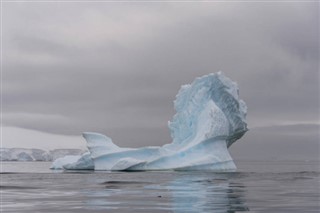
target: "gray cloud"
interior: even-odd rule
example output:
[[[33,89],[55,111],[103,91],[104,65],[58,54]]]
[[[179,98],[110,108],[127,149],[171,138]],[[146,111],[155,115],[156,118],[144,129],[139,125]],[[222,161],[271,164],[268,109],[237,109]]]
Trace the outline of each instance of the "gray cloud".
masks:
[[[257,128],[251,130],[250,134],[246,134],[243,139],[231,147],[231,153],[234,157],[236,161],[239,160],[279,160],[319,160],[319,152],[320,148],[319,143],[319,125],[305,124],[300,124],[298,125],[279,125]]]
[[[318,3],[314,2],[302,3],[216,3],[42,3],[4,3],[3,26],[3,103],[4,125],[16,126],[60,134],[76,135],[85,130],[97,131],[108,134],[123,145],[133,146],[163,144],[170,140],[166,124],[174,113],[172,102],[181,85],[191,82],[195,77],[221,70],[239,84],[241,97],[247,102],[249,127],[297,123],[319,123],[319,45],[318,40],[319,20]]]

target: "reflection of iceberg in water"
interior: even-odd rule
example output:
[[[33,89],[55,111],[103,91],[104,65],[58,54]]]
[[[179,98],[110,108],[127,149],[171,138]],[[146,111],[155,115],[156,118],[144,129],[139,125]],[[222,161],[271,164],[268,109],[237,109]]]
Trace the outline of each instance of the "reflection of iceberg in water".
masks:
[[[244,192],[244,186],[240,184],[234,184],[227,179],[224,179],[223,174],[218,174],[216,178],[200,178],[202,177],[193,179],[193,178],[189,176],[183,177],[172,182],[168,187],[172,194],[172,208],[175,213],[194,212],[194,213],[203,212],[220,213],[245,211],[249,211],[249,208],[245,205]]]
[[[178,170],[233,170],[236,168],[230,155],[227,148],[244,135],[247,130],[247,125],[245,120],[247,109],[245,104],[239,97],[237,84],[219,72],[219,73],[207,75],[196,79],[190,84],[182,86],[174,102],[176,113],[169,125],[173,142],[160,147],[145,147],[136,149],[130,148],[123,148],[114,144],[110,138],[101,134],[88,132],[82,133],[85,139],[90,153],[90,158],[81,157],[75,162],[66,162],[60,161],[59,166],[65,169],[85,169],[106,170],[165,170],[169,169]],[[58,168],[56,162],[54,162],[52,168]],[[85,163],[92,160],[93,162]]]
[[[218,213],[249,211],[249,209],[246,205],[245,200],[246,189],[244,185],[234,182],[238,173],[219,174],[210,172],[201,173],[197,172],[182,172],[156,173],[155,174],[143,173],[145,177],[141,183],[139,174],[125,173],[126,178],[123,180],[123,174],[118,176],[114,174],[113,178],[99,184],[99,188],[91,189],[91,191],[85,193],[85,209],[90,210],[100,210],[122,212],[167,212],[184,213],[188,212],[193,213],[203,212]]]

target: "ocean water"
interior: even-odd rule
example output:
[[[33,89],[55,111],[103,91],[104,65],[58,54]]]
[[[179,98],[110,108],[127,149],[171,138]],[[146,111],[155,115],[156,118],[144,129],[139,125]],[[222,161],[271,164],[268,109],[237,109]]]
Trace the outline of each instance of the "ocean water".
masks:
[[[299,213],[318,212],[320,208],[319,191],[319,161],[314,161],[241,161],[237,163],[238,168],[237,172],[222,173],[212,172],[181,172],[168,171],[156,172],[105,172],[83,171],[49,171],[50,163],[46,162],[1,162],[1,199],[0,212],[46,213],[51,212],[143,212],[172,212],[176,213],[199,212],[221,213],[226,212],[295,212]]]

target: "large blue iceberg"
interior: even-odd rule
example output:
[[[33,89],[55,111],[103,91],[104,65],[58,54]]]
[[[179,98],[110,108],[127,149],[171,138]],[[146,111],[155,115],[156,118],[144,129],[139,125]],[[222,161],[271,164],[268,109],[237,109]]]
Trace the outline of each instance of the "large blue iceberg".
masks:
[[[220,72],[197,78],[190,84],[182,86],[174,102],[176,113],[173,118],[168,124],[171,131],[172,143],[160,147],[156,146],[139,148],[123,148],[115,145],[109,137],[98,133],[88,132],[84,132],[83,135],[87,142],[87,146],[89,151],[81,156],[68,156],[56,160],[53,164],[51,168],[108,170],[124,170],[128,171],[137,170],[211,170],[218,171],[235,170],[236,167],[228,151],[228,149],[233,143],[244,135],[247,130],[246,116],[247,110],[245,102],[239,99],[239,92],[237,84],[226,77]]]

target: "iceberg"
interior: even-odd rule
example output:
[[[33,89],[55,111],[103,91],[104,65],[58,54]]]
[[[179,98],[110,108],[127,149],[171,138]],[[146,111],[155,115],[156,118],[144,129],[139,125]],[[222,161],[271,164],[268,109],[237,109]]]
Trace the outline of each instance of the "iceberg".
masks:
[[[239,90],[237,84],[222,74],[222,72],[218,72],[200,77],[195,79],[191,84],[183,85],[178,93],[174,102],[174,106],[176,113],[168,125],[171,131],[172,143],[161,146],[154,146],[138,148],[125,148],[115,145],[109,137],[98,133],[90,132],[84,132],[83,135],[86,141],[89,152],[83,156],[76,158],[65,157],[65,159],[57,159],[60,168],[69,169],[83,169],[82,165],[88,165],[95,170],[113,170],[118,171],[123,170],[127,171],[146,170],[209,170],[220,171],[235,170],[236,168],[232,158],[227,150],[234,142],[242,137],[248,130],[246,120],[247,108],[245,102],[239,99]]]

